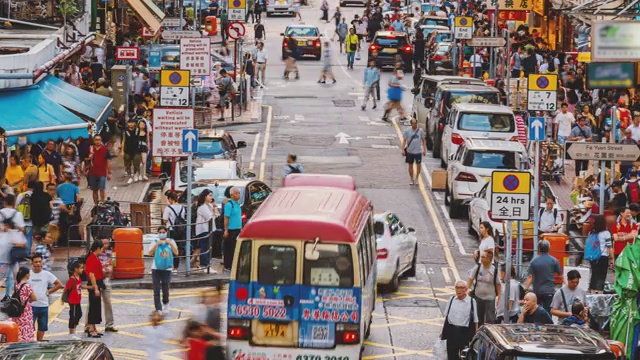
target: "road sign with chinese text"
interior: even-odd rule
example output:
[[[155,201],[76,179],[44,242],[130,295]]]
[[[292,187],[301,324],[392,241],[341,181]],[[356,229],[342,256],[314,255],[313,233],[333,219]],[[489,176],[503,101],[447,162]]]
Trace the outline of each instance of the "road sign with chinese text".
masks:
[[[454,35],[455,39],[471,39],[473,34],[473,18],[471,17],[456,16],[454,20]]]
[[[179,109],[173,108],[155,108],[153,111],[153,156],[172,157],[181,157],[186,155],[183,153],[182,138],[183,136],[182,131],[186,129],[192,129],[194,126],[194,108]]]
[[[184,38],[180,39],[180,68],[184,70],[190,70],[192,76],[208,76],[211,72],[211,47],[210,38],[206,37],[201,37],[197,38]]]
[[[625,161],[629,162],[640,161],[640,146],[633,144],[616,144],[600,143],[578,142],[566,142],[566,159],[579,160],[596,160],[619,161]]]
[[[246,16],[246,0],[228,0],[228,21],[244,21]]]
[[[546,74],[542,75],[534,74],[530,74],[528,77],[527,87],[528,91],[527,98],[527,110],[544,111],[555,111],[557,107],[557,93],[556,93],[558,81],[557,80],[557,75],[552,75]]]
[[[137,47],[129,47],[120,46],[116,47],[116,60],[119,61],[135,61],[139,60],[140,56],[140,49]]]
[[[496,5],[496,1],[498,4],[499,10],[512,11],[531,11],[533,8],[533,0],[486,0],[485,3],[488,10],[495,9]]]
[[[491,218],[495,220],[516,220],[527,221],[530,217],[531,191],[531,173],[527,172],[513,171],[493,171],[491,181],[492,181],[491,212]]]
[[[500,47],[505,46],[506,42],[505,38],[499,37],[474,37],[467,42],[467,46],[478,47]]]

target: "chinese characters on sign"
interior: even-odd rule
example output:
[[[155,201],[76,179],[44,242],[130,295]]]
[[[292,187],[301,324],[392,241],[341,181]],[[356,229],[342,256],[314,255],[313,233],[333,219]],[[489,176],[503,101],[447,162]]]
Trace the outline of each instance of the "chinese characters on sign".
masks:
[[[491,202],[491,218],[494,220],[515,220],[528,221],[530,217],[531,199],[531,173],[527,172],[511,171],[492,171],[492,187]]]
[[[557,106],[557,95],[556,91],[536,91],[528,90],[527,107],[528,110],[547,111],[555,111]]]
[[[202,38],[186,38],[180,39],[180,68],[183,70],[190,70],[192,76],[206,76],[210,75],[211,69],[211,61],[210,40],[207,36]]]
[[[153,156],[176,157],[187,156],[182,153],[182,129],[189,129],[194,127],[194,109],[155,108],[153,112]]]
[[[499,10],[516,11],[531,11],[533,7],[533,0],[486,0],[487,10],[495,9],[496,5],[496,2],[498,2]]]
[[[606,144],[579,142],[568,142],[566,146],[567,152],[567,159],[580,160],[596,160],[619,161],[627,161],[632,162],[637,161],[640,156],[640,148],[634,144]]]
[[[454,23],[454,35],[456,39],[471,39],[473,34],[473,17],[466,17],[456,16]]]

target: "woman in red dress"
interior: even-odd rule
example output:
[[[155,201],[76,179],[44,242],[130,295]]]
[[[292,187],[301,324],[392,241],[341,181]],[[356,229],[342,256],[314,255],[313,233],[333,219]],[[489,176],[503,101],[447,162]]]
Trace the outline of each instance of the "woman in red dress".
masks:
[[[10,319],[17,324],[19,328],[19,342],[29,342],[34,341],[34,331],[35,333],[32,307],[31,302],[35,302],[37,298],[32,286],[28,282],[30,275],[30,270],[26,267],[20,267],[16,277],[16,284],[14,290],[15,291],[19,292],[19,298],[21,303],[26,305],[25,306],[24,310],[20,316],[15,318]]]

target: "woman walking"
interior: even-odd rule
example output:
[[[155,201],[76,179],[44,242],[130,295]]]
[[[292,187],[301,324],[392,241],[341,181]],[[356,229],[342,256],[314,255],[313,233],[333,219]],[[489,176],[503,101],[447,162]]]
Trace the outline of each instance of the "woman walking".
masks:
[[[330,23],[329,18],[328,12],[329,10],[329,5],[327,0],[323,0],[321,7],[322,15],[323,16],[319,19],[325,21],[326,23]]]
[[[197,205],[198,205],[197,212],[196,229],[195,233],[198,240],[198,245],[194,254],[194,261],[195,263],[195,258],[199,253],[199,262],[200,267],[208,267],[211,253],[211,242],[214,219],[220,215],[215,204],[215,200],[210,189],[206,189],[199,195]]]
[[[87,319],[88,329],[86,330],[88,333],[88,337],[95,338],[99,338],[103,335],[97,332],[96,325],[102,323],[101,294],[101,289],[105,289],[103,267],[98,257],[102,253],[104,245],[101,240],[97,240],[92,243],[89,254],[86,259],[85,272],[87,275],[89,288],[88,291],[88,314]]]
[[[607,228],[606,219],[604,215],[596,215],[594,218],[594,223],[592,231],[592,234],[597,234],[601,253],[600,258],[596,261],[590,261],[592,274],[589,286],[589,290],[596,293],[602,293],[604,289],[604,285],[609,267],[613,268],[614,262],[614,255],[611,232]]]
[[[393,77],[389,81],[388,97],[389,101],[385,105],[385,111],[382,118],[383,121],[389,121],[389,115],[393,109],[397,110],[399,115],[401,119],[405,119],[406,115],[405,111],[402,105],[402,93],[404,90],[404,88],[400,81],[403,77],[402,71],[394,68]]]
[[[38,165],[39,181],[43,183],[45,187],[50,183],[56,184],[56,178],[55,171],[52,165],[46,163],[45,159],[41,153],[38,157]]]
[[[149,151],[150,137],[150,133],[147,121],[143,119],[144,120],[138,121],[138,128],[139,150],[141,154],[141,161],[140,172],[141,180],[148,181],[147,170],[147,160]]]
[[[30,276],[30,270],[26,267],[20,267],[17,273],[16,280],[16,284],[14,288],[15,293],[19,295],[20,303],[24,305],[24,309],[21,315],[10,320],[19,326],[19,342],[29,342],[34,341],[34,332],[35,332],[32,307],[31,303],[37,300],[37,298],[32,285],[28,283]]]
[[[166,315],[169,310],[169,287],[171,280],[171,276],[173,268],[173,260],[179,253],[178,248],[174,240],[168,237],[167,228],[161,225],[158,229],[158,239],[154,241],[148,255],[153,257],[152,268],[152,277],[155,309],[161,315]],[[160,290],[162,290],[162,303],[160,297]]]

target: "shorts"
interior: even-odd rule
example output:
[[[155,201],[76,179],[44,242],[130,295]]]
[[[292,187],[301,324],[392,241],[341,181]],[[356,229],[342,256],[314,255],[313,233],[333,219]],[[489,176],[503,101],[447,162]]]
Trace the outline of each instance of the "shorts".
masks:
[[[48,315],[49,307],[39,307],[33,306],[32,308],[34,324],[37,324],[37,331],[41,331],[44,332],[48,331]]]
[[[106,188],[106,176],[101,176],[89,175],[88,180],[89,187],[94,191],[101,190],[105,190]]]
[[[558,145],[564,146],[566,143],[569,137],[563,136],[558,135],[557,137],[558,141]]]
[[[324,64],[322,70],[323,72],[327,73],[331,72],[331,65],[329,64]]]
[[[59,238],[60,232],[59,226],[56,224],[52,224],[50,223],[48,227],[48,232],[51,236],[53,243],[57,243]]]
[[[416,154],[407,152],[406,155],[406,160],[405,158],[406,163],[411,164],[415,163],[416,164],[421,164],[422,156],[422,154],[418,153]]]

